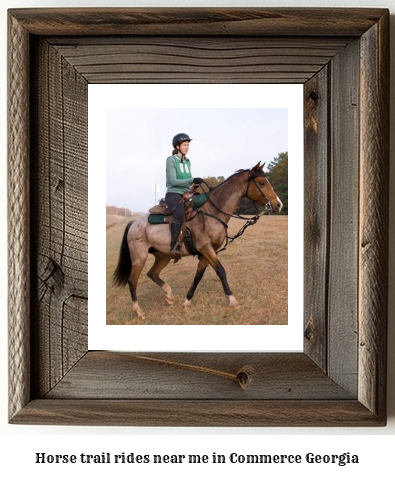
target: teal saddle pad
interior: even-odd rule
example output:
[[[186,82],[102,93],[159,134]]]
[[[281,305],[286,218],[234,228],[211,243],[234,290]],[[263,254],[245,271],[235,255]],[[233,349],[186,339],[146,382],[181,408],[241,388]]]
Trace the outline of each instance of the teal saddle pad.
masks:
[[[209,193],[202,193],[204,194],[200,194],[193,197],[193,205],[194,209],[200,208],[200,207],[208,201],[209,197]]]
[[[148,222],[151,224],[168,224],[166,223],[165,222],[165,218],[169,216],[167,216],[163,214],[150,214],[148,217]]]

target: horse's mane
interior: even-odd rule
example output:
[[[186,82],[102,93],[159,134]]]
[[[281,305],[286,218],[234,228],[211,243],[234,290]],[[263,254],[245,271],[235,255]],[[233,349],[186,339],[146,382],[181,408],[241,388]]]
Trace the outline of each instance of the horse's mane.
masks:
[[[231,179],[236,176],[249,170],[250,169],[242,169],[238,170],[233,174],[220,183],[214,187],[210,189],[210,193],[218,188],[222,186],[226,183]]]
[[[214,187],[210,189],[209,193],[213,192],[213,191],[222,186],[226,183],[231,179],[236,176],[242,173],[249,171],[251,169],[239,169],[233,174],[227,178],[225,180]]]

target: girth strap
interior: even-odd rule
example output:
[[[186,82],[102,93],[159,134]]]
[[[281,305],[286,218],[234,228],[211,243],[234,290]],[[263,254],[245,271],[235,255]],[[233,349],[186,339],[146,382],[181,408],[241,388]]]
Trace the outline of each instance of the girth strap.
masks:
[[[191,232],[189,228],[186,228],[186,230],[184,234],[184,244],[189,254],[193,256],[198,256],[199,260],[202,256],[200,252],[196,250],[193,240],[193,237]]]
[[[216,216],[212,214],[205,211],[199,210],[201,209],[196,209],[197,212],[203,215],[203,230],[205,230],[204,216],[208,216],[213,218],[215,219],[222,224],[225,228],[226,229],[228,228],[228,224],[226,224],[223,220]]]

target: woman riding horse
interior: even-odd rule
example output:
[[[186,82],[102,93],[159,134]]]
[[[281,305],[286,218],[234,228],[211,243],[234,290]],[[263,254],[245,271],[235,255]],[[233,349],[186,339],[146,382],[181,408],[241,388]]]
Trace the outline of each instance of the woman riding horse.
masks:
[[[250,169],[243,169],[238,171],[210,191],[209,199],[199,208],[199,212],[189,223],[189,228],[199,260],[195,276],[184,303],[184,307],[190,307],[196,289],[209,265],[214,269],[221,282],[230,307],[239,307],[239,303],[235,298],[229,286],[225,270],[218,258],[217,253],[227,239],[227,231],[228,223],[232,217],[243,218],[234,214],[242,198],[246,197],[257,204],[269,209],[273,213],[280,212],[283,205],[271,186],[263,170],[264,165],[259,164]],[[155,262],[147,274],[164,292],[166,302],[171,306],[174,302],[174,296],[171,287],[160,278],[160,273],[170,262],[169,246],[170,236],[169,229],[162,224],[150,224],[147,213],[126,226],[121,244],[118,266],[114,272],[114,284],[120,286],[129,284],[133,308],[139,318],[144,318],[145,314],[138,303],[137,294],[137,286],[139,277],[147,260],[149,254],[154,254]],[[181,153],[170,158],[169,163],[178,159],[181,165],[181,157],[187,150],[181,144],[190,142],[189,138],[180,142],[177,149]],[[199,178],[192,179],[189,164],[188,167],[189,178],[182,179],[186,185],[195,182],[199,182]],[[183,245],[179,255],[191,255]],[[183,161],[183,172],[178,164],[180,172],[186,173],[186,161]],[[178,194],[178,202],[182,201],[182,196]],[[179,220],[183,219],[184,209],[181,214]],[[261,215],[255,217],[255,222]]]
[[[167,192],[165,198],[167,206],[172,212],[174,219],[171,225],[171,237],[170,256],[177,261],[181,259],[182,255],[180,249],[183,241],[182,226],[184,219],[184,207],[183,194],[188,191],[193,183],[200,184],[204,181],[200,178],[193,178],[191,170],[191,162],[186,156],[189,150],[189,144],[191,139],[187,134],[181,133],[174,136],[172,143],[174,148],[171,156],[167,158],[166,167],[166,184]]]

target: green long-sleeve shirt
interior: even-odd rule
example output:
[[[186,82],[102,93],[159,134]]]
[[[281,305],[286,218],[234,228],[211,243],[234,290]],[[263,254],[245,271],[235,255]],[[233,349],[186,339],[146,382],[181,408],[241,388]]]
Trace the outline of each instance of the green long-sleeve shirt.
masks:
[[[167,158],[166,165],[166,184],[167,192],[174,193],[183,194],[191,187],[193,180],[191,169],[191,164],[189,159],[187,157],[183,163],[177,154]]]

